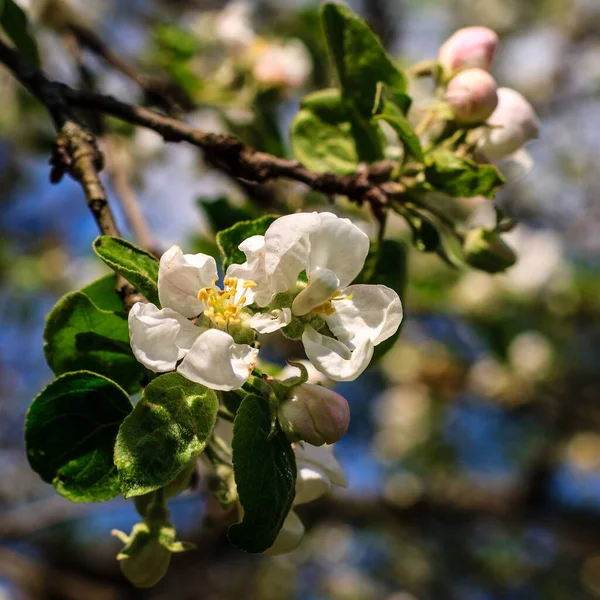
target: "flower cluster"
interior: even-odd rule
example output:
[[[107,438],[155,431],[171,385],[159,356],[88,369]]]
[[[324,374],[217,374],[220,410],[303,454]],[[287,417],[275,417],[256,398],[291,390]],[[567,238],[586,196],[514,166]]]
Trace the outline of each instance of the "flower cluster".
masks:
[[[512,154],[518,150],[528,141],[539,136],[539,122],[534,110],[527,100],[517,91],[509,88],[498,88],[494,79],[489,73],[498,45],[498,37],[494,31],[484,27],[467,27],[457,31],[440,47],[438,59],[446,83],[445,100],[451,109],[457,122],[464,125],[487,124],[480,133],[478,139],[478,148],[487,161],[495,162]]]
[[[402,319],[401,301],[395,291],[383,285],[350,285],[362,269],[369,249],[369,237],[348,220],[329,213],[301,213],[282,217],[274,221],[264,235],[251,237],[238,246],[248,258],[244,264],[229,266],[220,288],[215,260],[205,254],[185,255],[177,245],[169,249],[160,260],[158,288],[162,309],[152,304],[136,303],[129,314],[131,344],[136,358],[151,371],[162,372],[176,370],[186,378],[216,390],[236,390],[246,382],[256,364],[258,353],[256,334],[271,333],[281,329],[290,337],[301,339],[308,357],[316,369],[335,381],[352,381],[363,372],[371,360],[375,346],[395,333]]]

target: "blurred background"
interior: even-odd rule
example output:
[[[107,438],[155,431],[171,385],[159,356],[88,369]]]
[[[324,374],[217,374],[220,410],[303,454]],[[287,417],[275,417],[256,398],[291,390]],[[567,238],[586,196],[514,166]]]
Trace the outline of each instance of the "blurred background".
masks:
[[[335,451],[349,478],[349,487],[299,510],[309,534],[295,553],[275,558],[245,555],[228,546],[224,526],[208,507],[201,485],[172,501],[172,518],[182,539],[196,541],[199,550],[174,557],[169,573],[154,590],[135,590],[122,578],[115,557],[121,544],[109,534],[113,527],[128,531],[137,520],[132,504],[121,499],[94,505],[70,504],[30,470],[24,453],[23,422],[29,402],[52,377],[43,356],[44,317],[61,295],[101,276],[105,269],[90,251],[97,232],[78,186],[69,180],[50,186],[48,160],[53,131],[46,113],[0,68],[0,588],[0,600],[46,599],[103,600],[138,598],[297,600],[574,600],[600,598],[600,92],[600,1],[594,0],[358,0],[350,4],[367,19],[402,65],[435,57],[440,44],[458,27],[477,24],[495,28],[503,41],[493,72],[501,85],[517,88],[533,102],[542,120],[541,139],[527,147],[535,160],[532,171],[504,188],[496,201],[522,224],[508,236],[521,258],[504,276],[452,270],[436,257],[410,250],[403,331],[390,354],[357,381],[337,386],[350,402],[353,424]],[[115,52],[144,73],[169,77],[181,93],[177,111],[205,131],[230,131],[262,150],[289,156],[286,131],[302,94],[327,85],[331,78],[318,19],[318,3],[298,0],[227,4],[216,0],[70,1],[74,14]],[[159,252],[175,242],[188,251],[215,252],[214,231],[248,215],[327,206],[325,199],[287,181],[260,187],[241,185],[205,166],[198,151],[182,145],[165,145],[157,135],[108,120],[95,124],[109,159],[103,176],[119,222],[128,237]],[[56,2],[21,0],[34,26],[47,73],[74,86],[87,85],[132,102],[145,102],[141,88],[64,31]],[[456,205],[468,222],[484,218],[489,205],[476,199]],[[369,213],[338,201],[334,208],[375,232]],[[400,218],[390,220],[389,235],[409,239]],[[270,359],[281,361],[285,352],[268,343]],[[239,51],[249,35],[255,52]]]

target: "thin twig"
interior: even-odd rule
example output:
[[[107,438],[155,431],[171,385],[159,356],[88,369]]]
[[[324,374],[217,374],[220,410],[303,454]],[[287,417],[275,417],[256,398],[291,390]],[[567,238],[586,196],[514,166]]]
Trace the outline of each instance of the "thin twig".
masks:
[[[0,41],[0,62],[4,63],[18,80],[45,106],[52,118],[58,134],[55,143],[50,161],[51,166],[50,181],[56,184],[67,173],[82,186],[88,206],[94,218],[101,234],[120,237],[120,233],[108,201],[104,187],[98,174],[103,169],[103,157],[92,134],[81,124],[64,98],[59,85],[49,80],[43,73],[21,57],[16,51]],[[120,276],[117,281],[117,289],[127,309],[137,301],[145,299],[126,281]]]

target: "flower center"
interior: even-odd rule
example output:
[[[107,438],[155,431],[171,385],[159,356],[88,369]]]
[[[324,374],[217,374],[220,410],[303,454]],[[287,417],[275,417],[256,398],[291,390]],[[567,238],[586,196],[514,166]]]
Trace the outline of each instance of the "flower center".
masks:
[[[340,282],[336,275],[331,270],[318,268],[309,275],[307,284],[295,298],[292,304],[292,313],[297,316],[305,315],[312,312],[328,316],[335,312],[332,302],[336,300],[348,299],[352,296],[343,296],[339,288]]]
[[[247,291],[257,285],[254,281],[249,280],[245,280],[242,285],[242,294],[238,293],[238,277],[226,277],[223,282],[224,289],[219,289],[216,285],[217,277],[215,277],[211,286],[200,289],[198,293],[198,301],[206,303],[207,307],[202,313],[208,318],[217,326],[224,327],[230,324],[237,325],[241,324],[240,313],[245,304]]]
[[[329,300],[326,301],[320,305],[312,309],[311,313],[312,312],[329,316],[335,313],[335,308],[332,303],[336,301],[343,300],[351,300],[354,296],[351,294],[345,296],[341,295],[341,290],[336,290]]]

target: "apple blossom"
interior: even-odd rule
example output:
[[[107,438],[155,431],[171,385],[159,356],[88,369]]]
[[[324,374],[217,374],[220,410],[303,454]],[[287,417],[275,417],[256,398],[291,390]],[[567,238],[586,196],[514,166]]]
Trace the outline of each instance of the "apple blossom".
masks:
[[[306,47],[300,40],[293,39],[283,43],[275,42],[267,44],[259,53],[253,67],[253,75],[260,83],[270,86],[297,88],[302,87],[310,75],[312,68],[312,59]]]
[[[350,221],[327,212],[290,214],[274,221],[263,236],[254,236],[239,247],[246,254],[247,262],[231,272],[237,276],[251,279],[257,283],[254,293],[254,301],[264,307],[272,301],[278,306],[289,308],[301,328],[301,337],[308,358],[319,371],[336,381],[348,381],[356,379],[367,367],[372,357],[375,346],[395,333],[402,319],[402,306],[397,292],[383,285],[349,285],[361,271],[369,250],[369,237]],[[306,273],[308,282],[298,281],[302,272]],[[320,332],[327,325],[327,334]]]
[[[482,122],[492,115],[498,103],[497,88],[495,80],[488,72],[478,68],[469,68],[459,73],[450,80],[446,89],[445,99],[452,109],[457,121],[465,123],[473,123]]]
[[[444,42],[439,50],[438,61],[446,73],[451,74],[464,68],[475,67],[489,71],[498,45],[498,36],[494,31],[486,27],[478,26],[473,26],[460,29]]]
[[[291,442],[302,440],[316,446],[320,446],[326,443],[330,444],[338,441],[346,434],[350,420],[350,412],[348,403],[344,397],[337,393],[322,386],[305,383],[292,387],[289,397],[280,406],[278,412],[278,418],[282,429]]]
[[[178,246],[173,246],[161,257],[158,278],[158,292],[162,310],[150,303],[135,303],[129,314],[129,326],[132,350],[137,360],[155,373],[176,370],[190,380],[217,390],[230,390],[239,388],[244,384],[256,363],[258,350],[252,346],[256,332],[268,333],[286,325],[292,317],[288,308],[252,316],[245,307],[252,303],[254,282],[225,274],[223,290],[217,288],[217,268],[214,258],[204,254],[184,255]]]
[[[267,555],[274,556],[291,552],[299,546],[303,538],[305,530],[301,520],[293,510],[290,510],[281,529],[278,534],[272,546],[263,553]]]
[[[489,161],[494,162],[518,150],[528,141],[539,136],[539,120],[531,104],[517,91],[509,88],[499,88],[497,92],[498,98],[498,105],[487,121],[489,127],[482,134],[479,141],[479,149]]]
[[[318,447],[304,443],[297,443],[294,448],[296,456],[297,468],[296,491],[294,506],[310,502],[329,492],[331,485],[346,487],[346,478],[341,466],[333,455],[333,447],[325,445]],[[291,552],[299,546],[305,531],[302,523],[294,511],[290,510],[282,527],[274,543],[264,554],[275,555]]]
[[[297,472],[295,505],[311,502],[329,491],[332,485],[347,487],[347,481],[343,470],[333,453],[333,446],[329,445],[316,446],[306,443],[296,443],[295,448]]]

